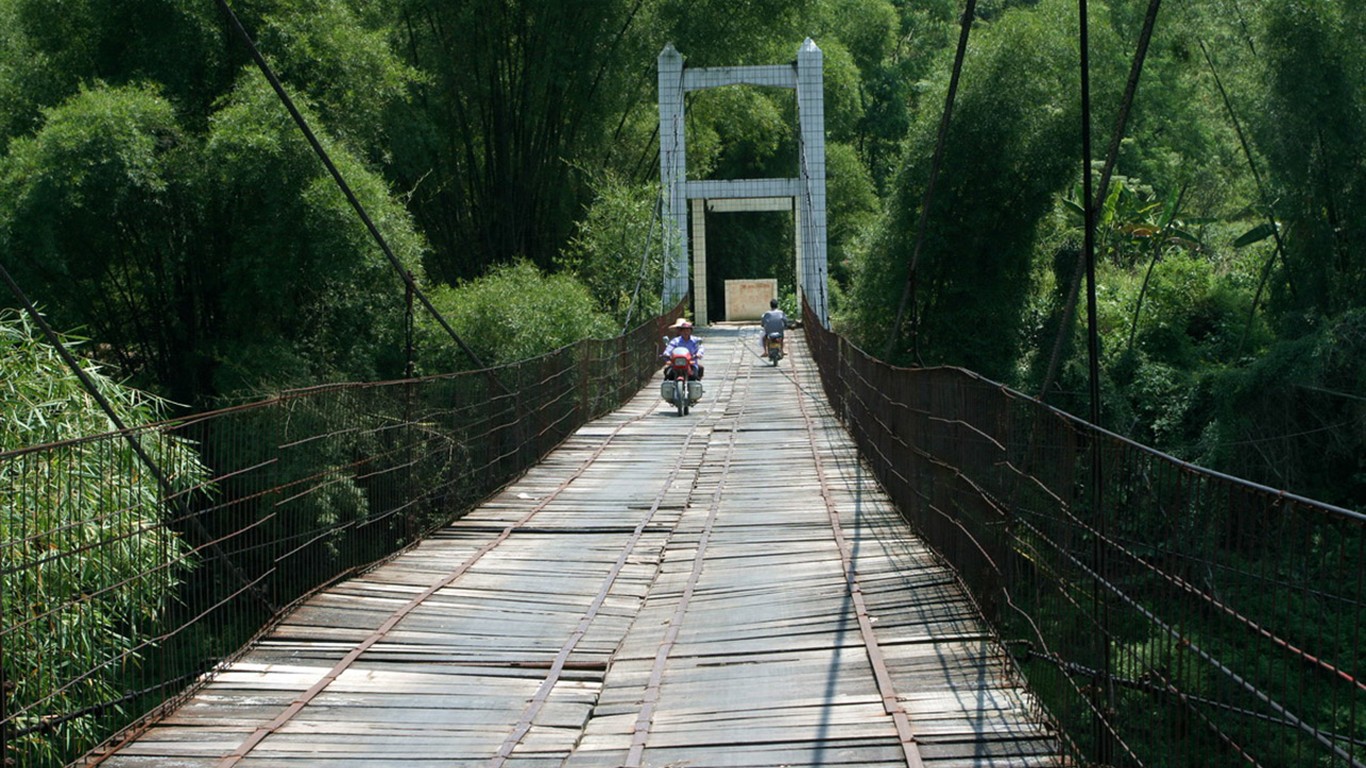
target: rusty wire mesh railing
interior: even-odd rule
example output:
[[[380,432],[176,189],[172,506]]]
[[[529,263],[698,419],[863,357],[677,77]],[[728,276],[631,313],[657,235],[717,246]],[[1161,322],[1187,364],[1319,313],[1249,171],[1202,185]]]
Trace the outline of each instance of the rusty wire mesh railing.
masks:
[[[807,337],[831,401],[886,491],[929,543],[954,566],[1020,667],[1045,715],[1058,725],[1073,759],[1082,764],[1125,766],[1360,766],[1366,759],[1366,684],[1362,653],[1366,563],[1366,517],[1198,468],[1119,437],[961,369],[899,369],[877,361],[807,317]],[[1101,462],[1098,495],[1091,463]]]
[[[528,468],[585,422],[629,400],[658,369],[659,336],[677,311],[614,340],[581,342],[534,359],[493,369],[386,383],[330,385],[290,392],[264,401],[113,434],[0,453],[0,494],[3,613],[0,641],[4,673],[0,736],[7,765],[63,766],[162,705],[173,703],[298,599],[398,551],[454,518]],[[128,437],[138,440],[174,485],[174,494],[162,493],[130,446]]]

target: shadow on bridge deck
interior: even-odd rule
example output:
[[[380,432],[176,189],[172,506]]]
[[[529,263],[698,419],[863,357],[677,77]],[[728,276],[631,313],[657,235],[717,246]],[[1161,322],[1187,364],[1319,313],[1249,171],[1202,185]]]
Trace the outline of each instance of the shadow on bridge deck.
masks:
[[[415,548],[302,604],[260,643],[204,686],[191,700],[101,762],[112,768],[219,766],[566,766],[1053,765],[1060,759],[1052,734],[1028,715],[1033,710],[954,575],[914,537],[862,467],[851,442],[829,412],[798,333],[790,335],[789,356],[776,369],[760,358],[757,327],[708,328],[706,397],[688,416],[678,417],[650,384],[623,409],[587,425],[517,482]]]

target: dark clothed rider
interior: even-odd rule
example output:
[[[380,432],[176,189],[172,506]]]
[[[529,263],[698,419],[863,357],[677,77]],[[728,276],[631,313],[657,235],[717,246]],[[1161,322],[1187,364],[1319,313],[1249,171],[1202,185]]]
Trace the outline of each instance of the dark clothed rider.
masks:
[[[776,332],[782,338],[786,328],[786,316],[778,307],[778,301],[774,298],[770,303],[770,310],[764,313],[761,319],[762,335],[760,340],[761,350],[761,357],[766,351],[766,340],[769,335]]]

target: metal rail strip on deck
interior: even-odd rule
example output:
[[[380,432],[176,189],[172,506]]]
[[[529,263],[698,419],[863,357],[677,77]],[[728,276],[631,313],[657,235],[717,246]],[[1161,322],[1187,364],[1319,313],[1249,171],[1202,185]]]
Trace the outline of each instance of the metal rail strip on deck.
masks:
[[[1057,748],[1047,731],[1029,720],[1024,699],[954,576],[912,536],[862,467],[849,442],[822,402],[799,338],[777,369],[758,357],[758,333],[752,328],[709,328],[707,394],[689,416],[677,417],[652,384],[623,410],[586,426],[531,472],[461,520],[392,562],[308,600],[270,636],[200,690],[187,704],[103,760],[111,768],[533,766],[976,766],[1056,765]]]
[[[831,530],[840,552],[841,562],[849,591],[855,607],[861,634],[887,714],[893,718],[905,757],[908,768],[922,768],[923,763],[908,714],[901,704],[873,627],[873,617],[869,614],[858,578],[852,550],[844,534],[838,511],[827,483],[824,463],[814,439],[811,444],[812,457],[821,488],[821,496],[831,523]],[[798,396],[798,403],[808,432],[814,435],[816,432],[806,398]],[[801,378],[796,377],[800,391],[806,384]]]

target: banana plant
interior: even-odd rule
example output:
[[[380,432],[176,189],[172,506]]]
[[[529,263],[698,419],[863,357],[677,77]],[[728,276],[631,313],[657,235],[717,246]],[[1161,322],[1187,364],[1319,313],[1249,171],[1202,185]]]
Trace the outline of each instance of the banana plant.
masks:
[[[1169,193],[1165,199],[1158,199],[1153,191],[1132,179],[1117,176],[1113,179],[1106,198],[1096,211],[1097,243],[1101,254],[1119,266],[1134,267],[1146,254],[1150,258],[1134,309],[1127,347],[1132,350],[1143,303],[1155,267],[1169,249],[1176,248],[1197,252],[1205,250],[1205,244],[1186,228],[1187,222],[1178,217],[1186,188]],[[1080,197],[1079,184],[1072,198],[1063,202],[1075,215],[1085,215],[1077,201]]]
[[[1135,305],[1127,346],[1131,351],[1135,342],[1137,326],[1143,302],[1155,267],[1169,248],[1179,248],[1192,251],[1204,250],[1204,243],[1184,228],[1184,223],[1177,217],[1186,189],[1184,185],[1179,192],[1170,194],[1160,205],[1160,210],[1155,219],[1144,223],[1132,225],[1130,229],[1131,237],[1144,242],[1151,256]],[[1149,212],[1157,209],[1160,204],[1154,203],[1143,209]]]
[[[1254,227],[1236,239],[1233,244],[1233,248],[1242,248],[1269,238],[1276,238],[1275,248],[1261,270],[1256,290],[1249,308],[1248,316],[1238,347],[1240,354],[1250,332],[1257,308],[1259,304],[1277,255],[1281,257],[1288,271],[1288,264],[1284,259],[1284,252],[1282,247],[1280,222],[1275,219],[1273,214],[1268,213],[1268,220]],[[1292,282],[1289,287],[1294,287]]]

